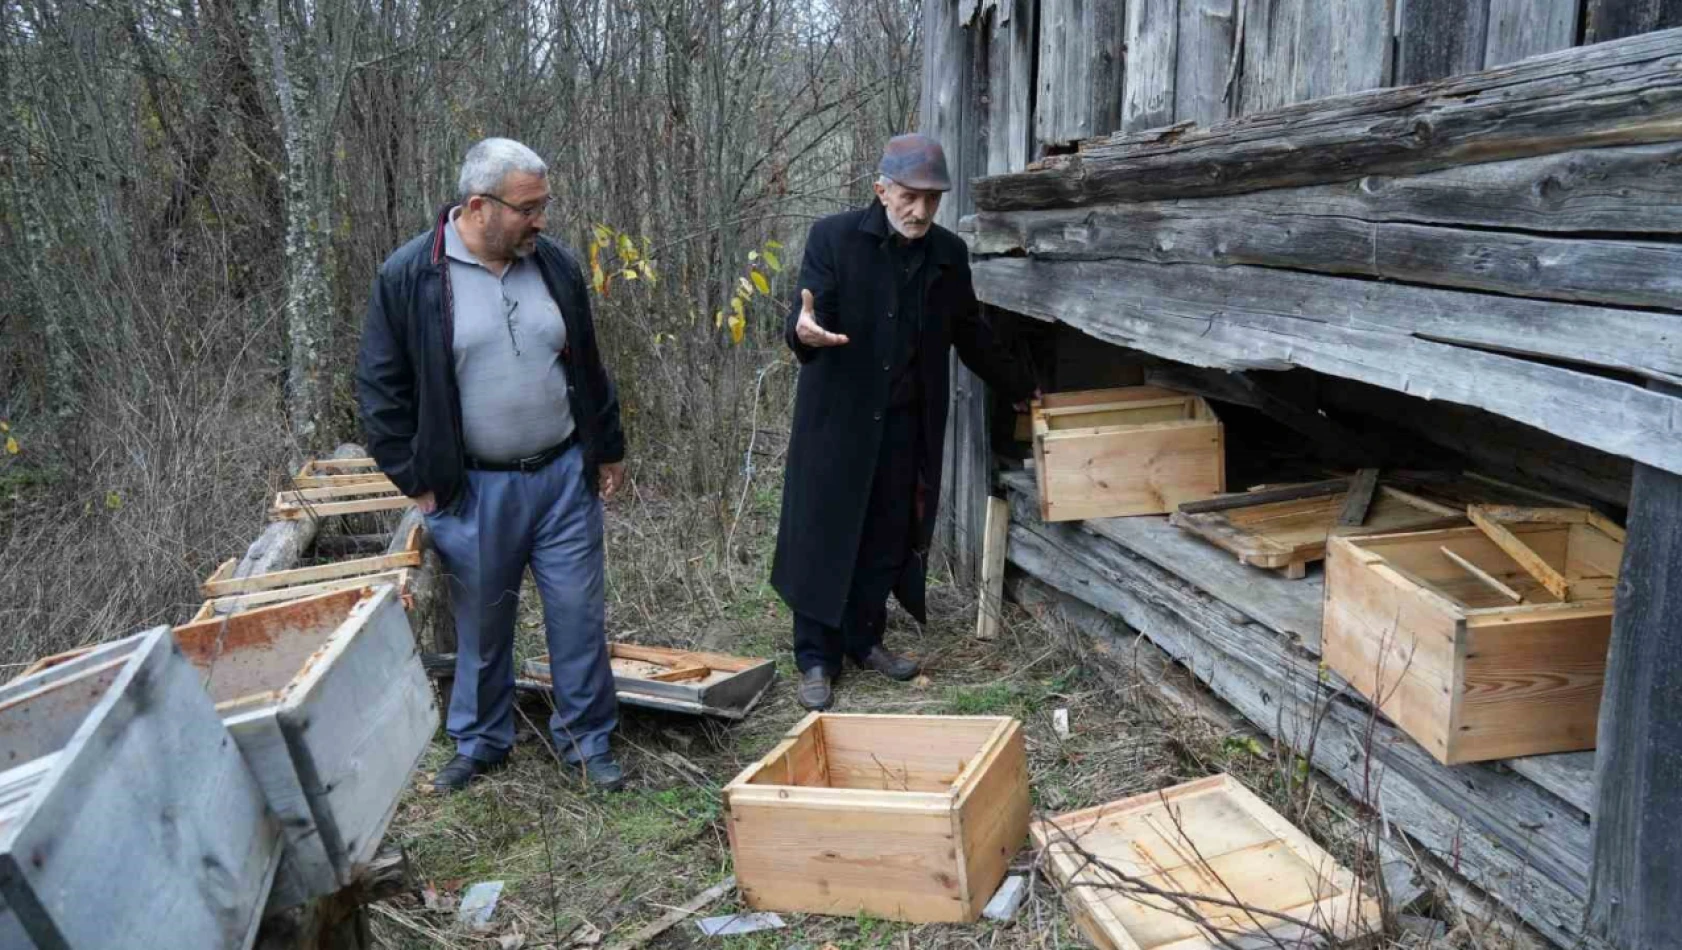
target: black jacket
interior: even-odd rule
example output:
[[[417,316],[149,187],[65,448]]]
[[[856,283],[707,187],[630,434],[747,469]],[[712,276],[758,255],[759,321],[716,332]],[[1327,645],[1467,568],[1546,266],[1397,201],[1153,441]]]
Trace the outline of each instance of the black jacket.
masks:
[[[357,389],[367,450],[400,491],[411,497],[432,491],[441,509],[457,503],[465,485],[465,453],[453,350],[453,301],[443,233],[451,208],[441,211],[432,229],[412,239],[388,257],[375,278],[366,315],[356,373]],[[599,464],[620,461],[626,454],[616,391],[600,360],[585,279],[574,257],[553,239],[540,235],[535,256],[542,278],[563,316],[567,337],[563,355],[571,410],[585,454],[585,474],[594,492]]]
[[[798,297],[786,320],[786,341],[801,362],[771,583],[792,609],[831,626],[838,626],[851,582],[882,436],[882,418],[888,407],[893,334],[886,316],[897,309],[897,283],[887,242],[891,231],[881,204],[824,218],[811,227],[798,287],[814,292],[816,317],[825,328],[849,336],[847,345],[812,350],[799,342],[793,331],[800,312]],[[951,231],[935,226],[923,240],[929,242],[923,271],[924,312],[916,350],[923,397],[921,456],[885,462],[918,466],[918,518],[912,545],[917,554],[925,553],[932,535],[941,488],[943,439],[948,409],[949,347],[991,386],[1015,400],[1030,397],[1034,387],[1031,371],[1002,346],[981,314],[973,289],[966,245]],[[923,621],[923,557],[911,557],[894,593],[916,618]]]

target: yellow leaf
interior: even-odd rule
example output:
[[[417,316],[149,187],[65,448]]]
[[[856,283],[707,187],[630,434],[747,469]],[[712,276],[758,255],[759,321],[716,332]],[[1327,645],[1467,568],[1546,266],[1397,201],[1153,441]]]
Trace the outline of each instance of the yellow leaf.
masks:
[[[8,454],[15,455],[20,453],[20,445],[14,436],[8,436],[5,442],[5,450]]]
[[[628,268],[622,271],[622,276],[628,280],[634,280],[639,279],[639,275],[637,271],[633,269]]]
[[[628,261],[634,261],[637,253],[634,245],[630,238],[622,232],[618,237],[618,247],[621,257]]]
[[[766,242],[765,247],[772,249],[782,249],[784,245],[777,241],[774,240]]]
[[[644,278],[651,284],[656,283],[656,275],[651,262],[645,258],[637,262]]]
[[[740,296],[736,296],[732,298],[732,307],[734,318],[740,320],[745,320],[744,308],[745,302],[744,298]]]
[[[745,277],[739,277],[738,280],[741,295],[745,298],[751,298],[754,292],[754,288]]]
[[[723,324],[724,315],[722,310],[715,312],[715,328],[721,328]]]
[[[762,295],[770,295],[770,289],[769,284],[764,275],[756,269],[750,272],[751,279],[754,286]]]
[[[4,434],[10,432],[10,425],[6,422],[0,419],[0,434]]]
[[[747,259],[751,262],[758,260],[759,254],[757,251],[749,251],[747,255]]]
[[[729,321],[729,325],[730,335],[733,343],[738,345],[742,343],[745,331],[745,318],[738,314],[732,316]]]
[[[766,262],[773,272],[780,273],[782,269],[779,258],[774,252],[767,250],[764,255]]]
[[[115,491],[108,491],[105,500],[105,507],[110,510],[121,510],[123,502],[119,493]]]
[[[611,242],[612,230],[603,224],[595,224],[594,231],[596,241],[605,246]]]

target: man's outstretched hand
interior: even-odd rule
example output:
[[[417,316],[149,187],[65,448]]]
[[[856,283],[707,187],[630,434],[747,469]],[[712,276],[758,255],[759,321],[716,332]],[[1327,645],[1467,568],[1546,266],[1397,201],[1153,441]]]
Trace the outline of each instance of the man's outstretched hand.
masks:
[[[826,330],[817,322],[814,306],[814,299],[810,290],[803,289],[801,293],[802,297],[802,309],[795,328],[797,338],[803,345],[814,348],[839,346],[848,343],[849,339],[846,335],[834,333]]]

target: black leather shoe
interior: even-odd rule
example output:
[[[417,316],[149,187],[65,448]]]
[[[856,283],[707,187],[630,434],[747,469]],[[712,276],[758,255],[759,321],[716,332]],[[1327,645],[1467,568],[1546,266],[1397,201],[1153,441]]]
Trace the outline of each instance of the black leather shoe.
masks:
[[[487,762],[462,754],[457,754],[441,769],[433,776],[432,787],[435,792],[444,793],[452,793],[466,788],[471,782],[484,775],[502,768],[506,763],[506,758],[493,762]]]
[[[920,665],[916,660],[898,655],[880,645],[875,645],[861,661],[855,661],[862,667],[873,670],[894,680],[907,681],[915,677],[920,670]]]
[[[602,753],[586,758],[582,764],[574,763],[571,767],[581,771],[586,781],[594,788],[606,791],[616,791],[622,788],[624,783],[624,774],[622,768],[610,753]]]
[[[833,701],[833,691],[831,678],[822,667],[814,667],[804,673],[797,690],[797,699],[800,705],[808,710],[821,711],[829,708]]]

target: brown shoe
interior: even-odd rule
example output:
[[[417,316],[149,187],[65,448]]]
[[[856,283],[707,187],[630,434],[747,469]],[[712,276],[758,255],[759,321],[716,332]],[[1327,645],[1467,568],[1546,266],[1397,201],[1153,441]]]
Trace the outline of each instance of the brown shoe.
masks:
[[[804,673],[797,689],[797,699],[800,705],[808,710],[819,711],[828,709],[833,704],[833,695],[832,680],[822,667],[814,667]]]
[[[875,645],[862,661],[855,661],[862,667],[870,669],[897,681],[909,681],[919,673],[920,665],[916,660],[896,654],[881,645]]]

